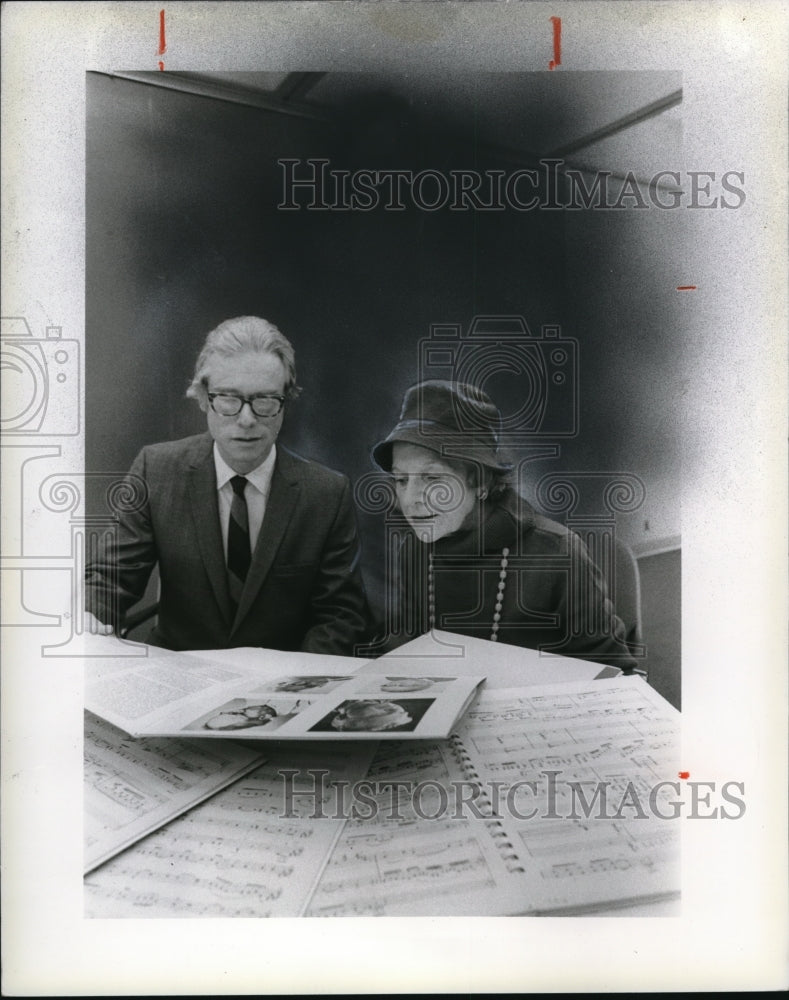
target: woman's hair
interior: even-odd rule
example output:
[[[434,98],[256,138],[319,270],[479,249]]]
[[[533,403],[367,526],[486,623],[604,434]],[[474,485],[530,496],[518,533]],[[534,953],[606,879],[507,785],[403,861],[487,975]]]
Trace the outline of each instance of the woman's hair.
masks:
[[[288,399],[296,398],[301,390],[296,383],[295,352],[290,342],[273,324],[259,317],[243,316],[224,321],[208,334],[196,362],[194,375],[186,393],[187,397],[196,399],[204,410],[207,405],[207,383],[212,360],[215,356],[230,357],[236,354],[249,353],[271,354],[280,360],[286,372],[285,394]]]

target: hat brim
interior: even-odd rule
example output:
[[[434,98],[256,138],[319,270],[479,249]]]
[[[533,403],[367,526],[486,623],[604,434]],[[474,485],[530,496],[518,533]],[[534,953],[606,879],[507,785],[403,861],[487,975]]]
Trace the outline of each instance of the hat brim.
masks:
[[[511,471],[513,467],[512,463],[506,461],[488,445],[474,441],[473,435],[453,433],[434,423],[428,431],[424,421],[400,421],[385,439],[374,446],[371,453],[374,463],[385,472],[392,472],[392,451],[394,443],[399,442],[410,443],[434,452],[444,459],[462,461],[472,464],[480,464],[495,471],[506,473]]]

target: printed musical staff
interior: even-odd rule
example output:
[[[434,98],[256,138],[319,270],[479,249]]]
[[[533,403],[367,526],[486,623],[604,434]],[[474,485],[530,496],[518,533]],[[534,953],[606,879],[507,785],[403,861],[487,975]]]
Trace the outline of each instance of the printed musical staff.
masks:
[[[268,760],[233,785],[146,838],[132,850],[108,862],[85,878],[86,916],[166,917],[187,916],[240,917],[299,916],[309,899],[317,877],[343,824],[340,819],[285,816],[281,768],[329,769],[334,778],[354,782],[366,773],[374,747],[324,747],[273,748]],[[316,793],[329,818],[333,807],[333,790],[328,784]]]

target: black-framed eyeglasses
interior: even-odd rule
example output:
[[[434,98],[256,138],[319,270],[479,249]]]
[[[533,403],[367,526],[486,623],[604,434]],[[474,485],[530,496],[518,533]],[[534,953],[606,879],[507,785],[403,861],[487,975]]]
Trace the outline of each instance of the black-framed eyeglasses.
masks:
[[[237,416],[247,402],[250,406],[254,415],[258,417],[275,417],[281,412],[286,398],[281,395],[269,394],[247,397],[233,394],[213,393],[208,392],[208,399],[213,411],[222,416]]]

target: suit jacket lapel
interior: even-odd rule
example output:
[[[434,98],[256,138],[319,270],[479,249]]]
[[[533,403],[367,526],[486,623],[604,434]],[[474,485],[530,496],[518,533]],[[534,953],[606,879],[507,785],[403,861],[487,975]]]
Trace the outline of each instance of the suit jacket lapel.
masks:
[[[225,619],[229,624],[232,619],[232,606],[228,586],[219,515],[215,465],[213,458],[213,443],[208,437],[206,452],[201,451],[191,462],[188,475],[189,503],[200,552],[217,601]]]
[[[248,612],[272,564],[299,499],[301,488],[293,466],[293,461],[287,452],[278,446],[277,457],[263,521],[233,626],[234,631]]]

